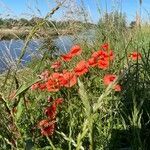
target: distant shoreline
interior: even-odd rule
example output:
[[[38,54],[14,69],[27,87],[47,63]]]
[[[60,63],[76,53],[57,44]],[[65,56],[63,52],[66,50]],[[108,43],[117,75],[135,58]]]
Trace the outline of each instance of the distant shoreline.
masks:
[[[95,24],[90,23],[86,22],[86,23],[79,21],[72,20],[64,21],[51,21],[45,20],[42,18],[34,17],[30,20],[28,20],[24,18],[22,18],[18,20],[10,18],[8,19],[0,18],[0,40],[20,39],[24,39],[32,32],[32,28],[34,31],[36,26],[37,27],[41,23],[43,23],[41,27],[40,28],[36,30],[36,34],[32,37],[40,39],[41,38],[54,38],[60,35],[71,35],[79,32],[84,29],[90,28],[95,26]]]
[[[16,29],[18,28],[6,29],[5,28],[3,29],[4,28],[0,29],[0,40],[4,40],[19,39],[25,39],[29,34],[31,32],[32,28],[28,29],[30,28],[24,28]],[[39,39],[43,37],[50,37],[54,38],[60,35],[71,35],[75,33],[77,31],[72,31],[68,29],[58,29],[57,31],[53,29],[48,29],[46,33],[44,30],[38,30],[34,36],[34,37]]]

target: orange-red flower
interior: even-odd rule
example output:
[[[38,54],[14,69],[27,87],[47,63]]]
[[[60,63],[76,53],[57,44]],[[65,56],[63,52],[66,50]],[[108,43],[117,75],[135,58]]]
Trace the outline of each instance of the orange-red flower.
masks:
[[[74,69],[75,74],[78,76],[80,76],[88,72],[88,64],[85,60],[81,60],[76,66]]]
[[[41,90],[45,90],[46,88],[46,84],[44,83],[40,83],[38,88]]]
[[[47,82],[46,83],[47,90],[50,92],[55,92],[59,91],[59,90],[61,86],[60,79],[62,78],[62,74],[58,73],[53,73],[49,78]]]
[[[67,87],[71,87],[75,85],[77,82],[77,78],[75,74],[73,73],[75,72],[64,71],[63,76],[62,82],[63,86]]]
[[[105,43],[101,45],[101,48],[104,50],[108,51],[109,49],[109,44],[107,43]]]
[[[108,51],[99,50],[98,52],[99,54],[99,59],[108,59],[106,60],[110,61],[114,59],[114,54],[112,50]]]
[[[75,45],[71,47],[70,51],[66,54],[61,56],[61,59],[62,57],[63,61],[67,61],[65,62],[70,61],[71,61],[71,59],[75,56],[77,56],[81,54],[82,52],[82,50],[80,46],[79,45]]]
[[[62,60],[66,62],[71,61],[71,60],[73,57],[73,55],[69,53],[61,56]]]
[[[52,80],[48,80],[46,83],[47,91],[51,92],[55,92],[59,91],[60,87],[58,82],[57,84],[57,81]]]
[[[52,70],[53,69],[59,69],[61,66],[61,61],[57,61],[55,62],[51,65]]]
[[[96,62],[98,67],[98,68],[106,70],[104,69],[107,69],[109,67],[110,61],[112,61],[114,59],[114,55],[113,51],[110,50],[110,51],[99,50],[95,52],[92,54],[92,58],[94,58],[89,60],[89,65],[93,63],[94,66],[96,66]]]
[[[120,92],[122,89],[120,85],[118,84],[114,86],[114,90],[118,92]]]
[[[113,74],[108,74],[104,76],[103,81],[104,85],[108,86],[110,84],[115,80],[116,80],[117,76]],[[113,87],[114,90],[119,92],[120,90],[121,92],[121,86],[118,84]]]
[[[139,59],[143,58],[142,57],[141,53],[137,52],[133,52],[129,54],[129,58],[130,58],[135,61],[135,60]]]
[[[77,78],[75,74],[73,73],[75,72],[65,71],[67,70],[63,71],[63,73],[54,73],[51,75],[46,83],[46,87],[49,92],[56,92],[60,90],[60,88],[64,86],[65,87],[70,87],[74,86],[77,82]]]
[[[88,64],[90,67],[94,67],[97,66],[97,62],[96,58],[93,57],[88,59]]]
[[[64,99],[62,98],[57,98],[54,103],[56,106],[57,106],[63,103]]]
[[[63,98],[57,98],[53,103],[52,105],[48,107],[44,110],[44,114],[49,118],[47,119],[45,119],[41,121],[40,122],[38,125],[38,126],[41,130],[41,134],[46,136],[50,136],[54,133],[55,123],[57,112],[57,106],[63,103]]]
[[[104,59],[108,59],[106,60],[111,61],[114,59],[114,54],[112,50],[109,51],[105,54]]]
[[[72,46],[72,47],[69,53],[73,56],[73,57],[81,54],[82,52],[82,50],[80,46],[79,45],[76,45]]]
[[[112,74],[108,74],[104,76],[103,81],[104,85],[108,85],[112,83],[117,77],[116,75]]]
[[[51,106],[46,107],[45,111],[44,109],[44,114],[46,114],[46,115],[50,120],[54,120],[56,118],[57,112],[57,108],[59,104],[60,106],[63,102],[64,101],[63,98],[57,98],[53,103]]]
[[[94,53],[93,51],[92,58],[98,59],[100,57],[101,53],[99,51],[95,51]]]
[[[63,102],[63,98],[57,98],[53,103],[51,106],[46,107],[45,111],[44,109],[44,114],[50,119],[48,120],[52,120],[56,119],[57,112],[57,108],[59,104],[60,106]]]
[[[55,128],[55,121],[53,121],[55,120],[51,121],[47,119],[43,119],[45,120],[41,120],[38,124],[38,126],[41,130],[41,134],[45,136],[52,136],[54,132]]]
[[[36,83],[31,86],[31,90],[37,90],[35,89],[45,90],[46,89],[46,85],[47,84],[38,82]]]
[[[50,106],[45,108],[44,113],[44,115],[45,113],[47,117],[51,120],[55,119],[56,117],[56,112],[57,114],[56,110],[57,108],[55,104],[53,104]]]
[[[92,58],[94,58],[98,60],[101,59],[107,59],[108,61],[112,61],[114,58],[114,54],[112,50],[109,51],[99,50],[97,51],[92,54]]]
[[[104,59],[100,59],[99,61],[98,59],[98,68],[105,70],[109,67],[109,61]]]
[[[97,51],[99,54],[99,58],[104,58],[108,56],[108,52],[107,52],[103,50],[99,50]]]

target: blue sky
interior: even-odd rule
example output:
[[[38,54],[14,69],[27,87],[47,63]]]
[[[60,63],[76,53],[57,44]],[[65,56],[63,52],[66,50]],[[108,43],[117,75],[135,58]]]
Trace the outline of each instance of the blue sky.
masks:
[[[35,15],[41,17],[45,15],[50,10],[55,6],[55,4],[54,0],[0,0],[0,17],[5,17],[9,14],[12,17],[18,17],[16,18],[25,17],[29,18],[33,15]],[[130,21],[134,20],[136,11],[139,10],[139,0],[83,0],[84,3],[87,10],[90,15],[91,19],[93,22],[97,22],[99,20],[100,14],[103,14],[106,10],[109,12],[116,9],[121,9],[122,7],[122,12],[125,12],[127,16],[128,21],[130,22]],[[150,0],[143,0],[142,8],[142,12],[143,20],[148,20],[148,13],[150,13]],[[53,18],[59,20],[61,19],[62,14],[62,10],[60,9],[54,16]],[[80,0],[76,0],[78,1],[78,4],[80,4]],[[100,8],[100,12],[98,11],[98,7]]]

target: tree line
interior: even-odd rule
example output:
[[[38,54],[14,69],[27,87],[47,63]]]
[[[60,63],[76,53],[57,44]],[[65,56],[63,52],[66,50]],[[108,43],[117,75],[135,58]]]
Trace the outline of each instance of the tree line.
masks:
[[[8,18],[0,18],[0,28],[8,28],[10,29],[14,27],[32,27],[39,23],[39,22],[46,21],[46,22],[48,26],[54,28],[52,27],[57,26],[57,28],[67,28],[67,26],[68,26],[72,23],[81,24],[79,25],[84,24],[86,24],[80,21],[70,20],[66,21],[62,21],[48,20],[44,20],[43,18],[35,17],[34,17],[30,19],[22,18],[18,19]],[[92,26],[93,24],[91,23],[87,23]]]

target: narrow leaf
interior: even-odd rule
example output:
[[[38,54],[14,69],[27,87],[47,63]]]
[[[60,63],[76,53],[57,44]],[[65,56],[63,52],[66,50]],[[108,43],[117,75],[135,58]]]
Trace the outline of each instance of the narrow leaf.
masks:
[[[83,104],[85,108],[86,115],[89,116],[91,113],[91,108],[90,103],[88,97],[88,95],[84,87],[83,83],[79,80],[78,79],[79,90],[79,94]]]

